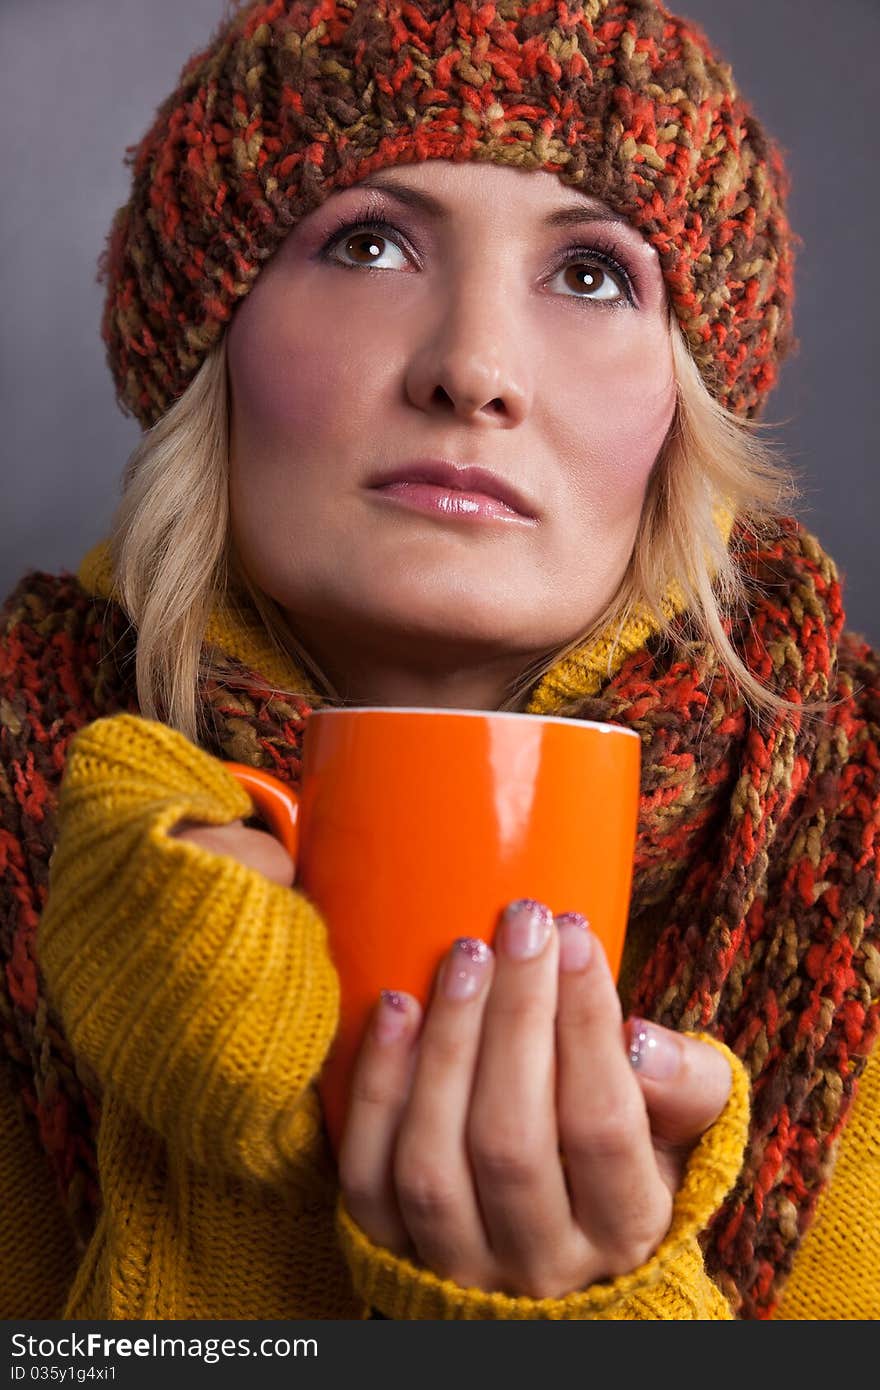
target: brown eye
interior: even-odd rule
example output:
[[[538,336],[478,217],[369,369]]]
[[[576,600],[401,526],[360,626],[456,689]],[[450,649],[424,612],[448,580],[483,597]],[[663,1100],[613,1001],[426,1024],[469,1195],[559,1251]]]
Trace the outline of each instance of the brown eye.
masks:
[[[352,255],[355,260],[374,258],[381,256],[383,239],[372,233],[360,233],[346,239],[344,245],[346,252]]]
[[[595,292],[601,290],[607,278],[606,273],[600,268],[580,263],[575,263],[566,267],[563,273],[567,283],[573,288],[586,292]]]
[[[600,258],[596,253],[580,252],[573,256],[557,273],[572,297],[579,297],[593,302],[610,303],[632,302],[629,290],[629,278],[622,269],[603,265],[604,256]]]
[[[342,229],[326,245],[325,255],[350,268],[399,268],[406,263],[406,257],[393,238],[368,227],[354,225]],[[377,263],[383,258],[387,258],[389,254],[398,256],[399,260],[389,266]]]

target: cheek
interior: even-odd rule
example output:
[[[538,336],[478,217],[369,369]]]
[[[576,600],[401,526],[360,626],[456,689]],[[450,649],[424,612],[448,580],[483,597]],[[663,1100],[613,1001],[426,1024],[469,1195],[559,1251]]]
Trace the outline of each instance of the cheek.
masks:
[[[308,313],[296,315],[296,329],[261,312],[257,303],[241,307],[258,311],[236,319],[229,336],[228,353],[233,419],[233,451],[253,460],[295,440],[303,447],[325,438],[339,421],[340,379],[351,371],[346,366],[345,347],[326,318],[319,327],[310,324]]]
[[[595,334],[585,352],[582,344],[578,372],[560,370],[559,379],[565,383],[563,408],[569,424],[566,443],[577,463],[585,497],[607,518],[625,517],[640,505],[648,478],[672,422],[676,398],[672,356],[665,325],[649,332],[641,326]]]

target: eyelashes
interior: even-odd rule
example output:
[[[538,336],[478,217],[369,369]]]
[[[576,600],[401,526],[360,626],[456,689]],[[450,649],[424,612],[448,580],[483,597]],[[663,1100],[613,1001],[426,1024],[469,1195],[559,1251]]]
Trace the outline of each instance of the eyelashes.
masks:
[[[379,216],[367,216],[360,218],[341,218],[335,223],[321,248],[321,256],[351,269],[372,269],[367,264],[357,267],[335,259],[329,253],[335,243],[358,232],[374,232],[386,239],[401,243],[409,248],[411,254],[415,255],[410,243],[394,225]]]
[[[585,262],[597,264],[615,278],[621,291],[620,297],[613,299],[598,299],[585,294],[563,296],[618,309],[626,304],[635,307],[638,288],[637,277],[622,264],[620,247],[616,241],[607,241],[597,236],[589,246],[578,244],[565,248],[550,277],[572,265]],[[334,257],[331,252],[336,243],[359,232],[373,232],[394,243],[409,249],[410,256],[416,255],[408,240],[398,228],[383,218],[374,215],[358,218],[342,217],[333,225],[320,248],[319,256],[346,269],[385,269],[364,264],[359,266]]]
[[[619,259],[621,252],[617,242],[608,242],[598,236],[591,246],[577,246],[568,248],[557,270],[562,269],[581,260],[595,260],[605,268],[610,270],[620,282],[626,296],[632,304],[635,288],[635,277],[630,274]]]

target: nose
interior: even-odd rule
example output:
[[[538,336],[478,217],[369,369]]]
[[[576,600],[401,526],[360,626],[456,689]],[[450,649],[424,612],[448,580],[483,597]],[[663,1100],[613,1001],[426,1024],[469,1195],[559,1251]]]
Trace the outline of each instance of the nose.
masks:
[[[515,323],[516,312],[512,289],[499,277],[496,260],[493,270],[479,269],[446,277],[438,288],[438,304],[427,313],[428,324],[410,361],[406,381],[407,393],[412,403],[422,410],[450,413],[461,419],[478,420],[503,428],[516,427],[528,414],[533,388],[530,363],[535,362],[523,323]],[[487,287],[486,276],[495,274],[494,286]]]

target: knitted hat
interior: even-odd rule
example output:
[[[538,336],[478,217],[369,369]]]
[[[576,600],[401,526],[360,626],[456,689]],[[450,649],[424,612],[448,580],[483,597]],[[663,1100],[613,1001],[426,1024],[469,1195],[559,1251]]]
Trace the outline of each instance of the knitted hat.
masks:
[[[262,267],[292,226],[333,192],[384,166],[437,158],[486,160],[520,169],[545,169],[625,215],[657,251],[667,291],[702,377],[717,400],[746,418],[758,415],[792,341],[793,236],[784,210],[789,185],[780,153],[737,92],[729,66],[713,55],[702,31],[653,0],[493,0],[272,0],[247,4],[227,15],[207,48],[191,57],[140,144],[125,152],[133,177],[130,201],[117,212],[98,270],[107,292],[101,330],[121,407],[149,428],[184,391]]]

